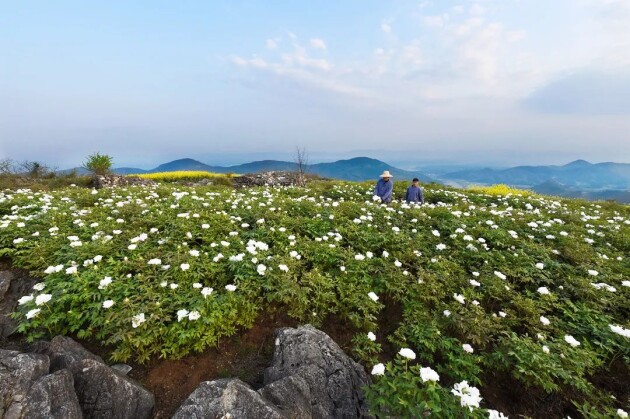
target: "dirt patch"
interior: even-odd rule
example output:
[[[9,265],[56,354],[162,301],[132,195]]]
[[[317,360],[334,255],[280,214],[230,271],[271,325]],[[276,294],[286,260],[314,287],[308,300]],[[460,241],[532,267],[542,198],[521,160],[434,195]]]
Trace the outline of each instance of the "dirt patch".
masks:
[[[281,312],[265,313],[265,317],[258,320],[252,328],[221,342],[217,348],[208,349],[201,353],[191,355],[179,360],[153,360],[144,365],[132,365],[134,368],[129,375],[140,382],[154,394],[156,401],[155,418],[169,418],[181,404],[195,389],[202,382],[220,378],[237,377],[256,389],[262,387],[265,368],[270,365],[274,348],[274,331],[280,327],[295,327],[298,323]]]

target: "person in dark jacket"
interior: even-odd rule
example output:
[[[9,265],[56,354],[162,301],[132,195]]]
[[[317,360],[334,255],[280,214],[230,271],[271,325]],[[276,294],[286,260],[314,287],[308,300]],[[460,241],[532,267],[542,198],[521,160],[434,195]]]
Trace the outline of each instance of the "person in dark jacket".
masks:
[[[393,182],[391,179],[392,175],[388,171],[384,171],[380,176],[380,178],[375,186],[374,195],[379,197],[382,203],[388,204],[392,201],[393,186]]]
[[[424,204],[423,190],[419,187],[418,183],[419,181],[417,177],[412,180],[412,184],[407,190],[405,199],[407,203],[411,203],[411,202]]]

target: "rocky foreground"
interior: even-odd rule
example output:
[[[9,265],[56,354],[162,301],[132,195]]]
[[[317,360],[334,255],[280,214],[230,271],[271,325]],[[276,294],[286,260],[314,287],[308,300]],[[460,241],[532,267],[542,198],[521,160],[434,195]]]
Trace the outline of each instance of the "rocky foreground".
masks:
[[[283,328],[276,331],[275,349],[271,365],[265,371],[264,386],[257,391],[238,379],[224,379],[202,382],[175,412],[173,419],[222,417],[243,418],[348,418],[367,416],[367,407],[361,388],[369,383],[369,378],[363,368],[347,356],[329,336],[307,324],[297,328]],[[69,337],[56,336],[49,342],[35,342],[25,351],[20,350],[0,349],[0,418],[14,419],[29,418],[140,418],[153,418],[155,397],[139,383],[126,375],[131,368],[123,364],[110,365]],[[30,289],[29,283],[33,281],[9,271],[0,271],[0,321],[3,339],[14,333],[16,324],[6,315],[14,309],[18,299]]]

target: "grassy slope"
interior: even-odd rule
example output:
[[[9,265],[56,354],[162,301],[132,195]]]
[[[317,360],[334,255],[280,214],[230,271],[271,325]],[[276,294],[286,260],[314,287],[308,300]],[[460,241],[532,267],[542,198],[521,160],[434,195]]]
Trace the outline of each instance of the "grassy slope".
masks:
[[[448,386],[466,379],[490,396],[493,381],[551,395],[563,406],[588,401],[602,411],[617,404],[607,396],[624,394],[600,386],[595,378],[615,369],[628,369],[628,339],[612,331],[610,324],[629,328],[630,292],[622,283],[630,277],[629,207],[621,205],[514,195],[508,197],[432,186],[425,191],[430,205],[413,209],[399,203],[384,208],[371,202],[371,185],[319,181],[309,189],[237,190],[162,186],[154,190],[137,188],[97,192],[74,188],[42,194],[4,192],[0,197],[0,251],[45,279],[45,289],[33,294],[52,294],[51,301],[36,307],[35,300],[22,305],[21,330],[34,338],[50,333],[70,333],[116,346],[115,359],[183,356],[216,344],[219,339],[253,323],[256,316],[279,305],[299,321],[321,324],[332,317],[356,331],[354,354],[368,366],[390,360],[401,346],[412,348],[418,355],[417,364],[435,368],[441,375],[440,399],[447,406]],[[373,398],[393,398],[383,389],[405,376],[399,360],[386,366],[388,373],[375,385]],[[405,397],[429,399],[421,382],[414,387]],[[377,321],[382,312],[395,308],[394,326]],[[199,320],[185,318],[180,310],[200,312]],[[133,328],[132,318],[143,312],[145,321]],[[34,308],[42,311],[29,321],[23,315]],[[196,284],[214,289],[205,299]],[[581,345],[572,348],[564,338],[572,335]],[[46,267],[63,265],[59,272],[44,274]],[[73,247],[68,236],[77,236],[83,245]],[[259,241],[259,248],[245,249],[249,240]],[[115,308],[104,309],[103,301],[112,299]],[[78,273],[65,272],[74,260]],[[376,343],[366,338],[369,330],[377,335]],[[472,345],[474,353],[465,353],[462,344]],[[405,192],[402,183],[395,190],[399,197]],[[370,291],[381,297],[376,302],[369,298]],[[454,299],[455,293],[464,297],[464,305]],[[104,277],[112,277],[111,284],[102,286]],[[226,285],[236,285],[236,292],[225,290]],[[551,294],[540,294],[539,287],[546,287]],[[541,315],[550,320],[548,325],[541,323]],[[158,257],[159,265],[147,264]]]

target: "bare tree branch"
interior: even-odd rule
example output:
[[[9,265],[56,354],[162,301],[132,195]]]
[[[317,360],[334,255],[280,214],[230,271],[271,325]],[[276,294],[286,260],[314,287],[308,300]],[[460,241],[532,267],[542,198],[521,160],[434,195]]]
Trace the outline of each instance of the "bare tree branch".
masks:
[[[308,159],[308,155],[305,148],[303,147],[296,146],[296,151],[294,157],[294,161],[296,165],[296,169],[298,176],[298,180],[299,186],[305,186],[306,182],[306,174],[309,164]]]

